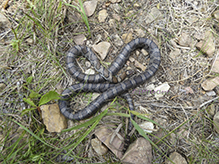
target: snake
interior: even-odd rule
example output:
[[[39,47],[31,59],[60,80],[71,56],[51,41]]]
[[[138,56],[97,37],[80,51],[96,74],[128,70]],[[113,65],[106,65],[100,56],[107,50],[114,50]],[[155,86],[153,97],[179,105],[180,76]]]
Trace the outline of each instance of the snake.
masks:
[[[128,91],[137,87],[138,86],[143,84],[150,78],[155,74],[159,67],[161,60],[161,56],[160,51],[157,45],[151,40],[147,38],[138,38],[134,39],[125,45],[122,50],[119,54],[114,60],[111,64],[108,69],[103,66],[100,62],[98,58],[95,54],[90,48],[83,45],[77,45],[71,48],[67,53],[66,62],[66,66],[69,73],[72,77],[79,81],[79,83],[72,85],[63,91],[59,100],[58,101],[59,108],[61,113],[68,119],[73,120],[81,120],[86,119],[92,116],[97,113],[99,109],[109,101],[117,96],[120,96],[126,100],[128,104],[130,110],[134,110],[134,105],[131,96]],[[122,69],[132,52],[138,49],[143,49],[147,51],[149,55],[150,60],[148,65],[144,72],[131,76],[131,77],[120,82],[116,76],[118,72]],[[85,92],[96,92],[101,93],[100,95],[83,109],[75,112],[70,108],[70,99],[78,94]],[[82,56],[88,59],[98,73],[92,75],[83,73],[77,62],[78,57]],[[130,133],[132,126],[131,121],[129,121],[128,130]],[[128,136],[126,140],[130,140],[130,136]]]

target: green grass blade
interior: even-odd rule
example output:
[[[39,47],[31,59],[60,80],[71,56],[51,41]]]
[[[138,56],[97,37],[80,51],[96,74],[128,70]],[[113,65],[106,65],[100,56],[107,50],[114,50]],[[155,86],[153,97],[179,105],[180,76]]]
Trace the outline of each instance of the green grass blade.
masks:
[[[52,148],[57,149],[57,148],[47,143],[40,138],[28,129],[16,121],[15,120],[11,120],[17,124],[27,132],[37,139],[38,140],[42,142],[44,144]]]

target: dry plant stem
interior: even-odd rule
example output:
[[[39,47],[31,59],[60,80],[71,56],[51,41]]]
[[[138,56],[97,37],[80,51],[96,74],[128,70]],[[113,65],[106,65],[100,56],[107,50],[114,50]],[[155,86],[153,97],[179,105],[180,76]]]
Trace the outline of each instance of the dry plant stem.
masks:
[[[4,9],[5,9],[9,6],[8,5],[9,0],[7,0],[4,5],[3,8]]]
[[[218,97],[216,97],[212,99],[205,102],[198,107],[201,108],[206,105],[218,99],[219,99],[219,95]]]
[[[111,145],[114,139],[116,135],[117,136],[122,140],[124,140],[122,136],[118,133],[122,127],[122,124],[119,124],[119,125],[114,131],[112,135],[110,141],[110,143]]]
[[[180,107],[174,106],[170,106],[164,105],[160,103],[151,103],[150,105],[157,107],[164,108],[169,108],[182,109],[182,107],[178,106]],[[184,109],[194,109],[194,107],[184,107]]]

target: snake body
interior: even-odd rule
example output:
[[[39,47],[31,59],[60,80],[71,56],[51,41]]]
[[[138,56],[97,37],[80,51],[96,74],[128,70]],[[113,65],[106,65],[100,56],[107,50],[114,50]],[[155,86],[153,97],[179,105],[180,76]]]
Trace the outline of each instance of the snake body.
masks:
[[[134,110],[134,107],[131,96],[127,93],[129,89],[133,89],[142,84],[147,80],[154,75],[160,65],[161,57],[159,49],[155,43],[152,40],[144,38],[137,38],[128,43],[122,50],[120,54],[117,56],[108,69],[101,65],[98,59],[91,49],[87,47],[83,46],[75,46],[68,51],[67,56],[67,68],[70,74],[76,79],[81,82],[71,86],[65,90],[64,90],[58,103],[61,113],[67,118],[73,120],[80,120],[88,118],[96,113],[108,100],[112,99],[117,96],[121,96],[127,100],[130,110]],[[118,83],[115,76],[118,72],[123,66],[128,59],[132,51],[133,51],[139,48],[144,49],[149,53],[150,59],[149,63],[145,71],[126,80],[122,82]],[[69,104],[69,99],[77,94],[83,92],[97,92],[102,93],[93,101],[87,106],[83,109],[74,113]],[[99,74],[91,75],[87,75],[81,72],[76,60],[81,55],[87,58],[95,68]],[[129,124],[129,131],[131,127]]]

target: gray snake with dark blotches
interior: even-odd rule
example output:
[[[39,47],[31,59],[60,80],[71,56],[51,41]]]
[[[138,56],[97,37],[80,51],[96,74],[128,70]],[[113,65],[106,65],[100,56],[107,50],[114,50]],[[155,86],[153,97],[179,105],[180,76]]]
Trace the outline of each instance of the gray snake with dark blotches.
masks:
[[[130,110],[134,110],[134,107],[131,96],[128,92],[129,89],[133,89],[142,84],[147,80],[154,75],[158,68],[160,64],[161,58],[159,49],[156,44],[152,41],[148,39],[144,38],[138,38],[133,40],[126,45],[121,52],[111,64],[108,69],[101,65],[97,57],[90,48],[83,46],[75,46],[68,51],[67,56],[67,68],[70,74],[76,79],[81,82],[71,86],[62,92],[62,96],[58,103],[61,113],[67,118],[73,120],[80,120],[88,118],[96,113],[107,101],[116,97],[117,96],[121,96],[126,99],[129,105]],[[145,71],[126,80],[119,83],[113,84],[118,81],[115,76],[123,66],[133,51],[139,48],[143,48],[149,53],[150,59],[149,63]],[[72,109],[70,109],[70,104],[69,99],[77,94],[83,92],[97,92],[102,93],[93,101],[87,106],[83,109],[74,113]],[[76,60],[81,55],[87,58],[95,68],[95,70],[100,74],[91,75],[87,75],[81,72]],[[128,130],[130,131],[132,126],[129,120],[129,126]]]

